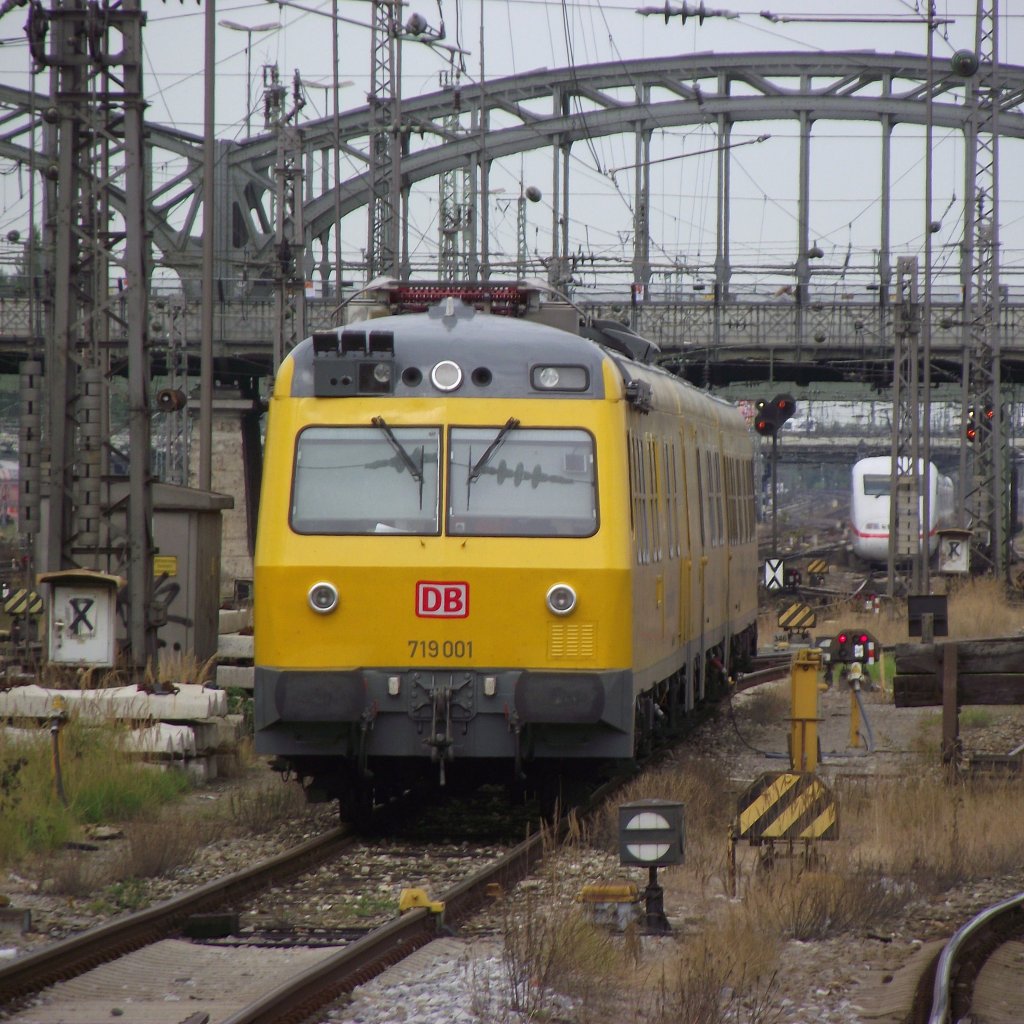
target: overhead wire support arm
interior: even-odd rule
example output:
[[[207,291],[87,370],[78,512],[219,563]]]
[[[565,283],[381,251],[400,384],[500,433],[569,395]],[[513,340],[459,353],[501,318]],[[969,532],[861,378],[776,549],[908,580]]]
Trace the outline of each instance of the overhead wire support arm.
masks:
[[[667,25],[671,17],[680,16],[684,25],[688,17],[697,17],[700,24],[703,24],[706,17],[723,17],[734,21],[740,15],[736,12],[719,9],[707,9],[703,2],[691,7],[686,1],[679,5],[672,4],[666,1],[661,7],[652,6],[637,8],[636,13],[647,16],[663,16]]]

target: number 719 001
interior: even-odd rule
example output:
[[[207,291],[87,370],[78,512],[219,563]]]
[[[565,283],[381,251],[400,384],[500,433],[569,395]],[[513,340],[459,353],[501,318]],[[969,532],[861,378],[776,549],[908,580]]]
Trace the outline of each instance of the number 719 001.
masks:
[[[409,649],[409,656],[414,659],[419,658],[436,658],[440,657],[458,659],[473,657],[473,641],[453,640],[440,641],[436,640],[410,639],[406,641]]]

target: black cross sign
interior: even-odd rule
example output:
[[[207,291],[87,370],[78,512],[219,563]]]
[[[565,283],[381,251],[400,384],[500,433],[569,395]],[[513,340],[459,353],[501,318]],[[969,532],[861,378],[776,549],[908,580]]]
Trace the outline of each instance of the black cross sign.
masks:
[[[94,599],[86,597],[73,597],[68,600],[74,615],[68,628],[69,632],[77,636],[84,632],[89,633],[95,632],[95,628],[86,615],[95,603]]]

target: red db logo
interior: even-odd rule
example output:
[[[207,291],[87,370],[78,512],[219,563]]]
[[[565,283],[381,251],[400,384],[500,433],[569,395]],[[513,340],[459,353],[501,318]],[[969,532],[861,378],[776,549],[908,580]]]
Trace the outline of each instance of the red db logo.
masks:
[[[419,581],[416,586],[416,613],[418,617],[441,617],[464,618],[468,616],[469,596],[469,584],[464,582],[443,582]]]

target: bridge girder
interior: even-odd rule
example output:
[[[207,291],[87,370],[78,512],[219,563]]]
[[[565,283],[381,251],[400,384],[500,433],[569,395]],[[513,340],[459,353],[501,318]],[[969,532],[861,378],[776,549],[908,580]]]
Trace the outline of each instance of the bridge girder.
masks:
[[[460,88],[461,110],[468,112],[484,107],[490,127],[485,139],[475,132],[452,134],[450,90],[403,99],[402,116],[410,137],[410,151],[402,160],[403,188],[475,161],[492,161],[554,146],[569,146],[585,137],[628,135],[660,128],[784,120],[868,122],[923,125],[928,114],[928,60],[922,56],[855,51],[829,54],[785,53],[697,54],[539,71]],[[255,267],[273,257],[276,137],[271,133],[242,142],[219,142],[217,179],[231,200],[217,205],[232,222],[217,233],[233,243],[221,257],[218,277],[231,279],[246,265]],[[198,136],[148,122],[145,141],[151,155],[168,154],[182,165],[148,196],[147,224],[162,265],[178,272],[185,281],[196,278],[201,262],[201,216],[203,185],[203,139]],[[343,217],[365,206],[370,195],[370,107],[360,107],[340,115],[337,138],[341,152],[364,170],[340,182],[337,206],[332,186],[306,199],[302,217],[311,238],[327,238],[338,213]],[[49,97],[0,86],[0,156],[41,169],[42,160],[28,146],[33,120],[43,116]],[[934,127],[965,131],[971,119],[962,80],[952,74],[949,59],[938,59],[932,72],[931,113]],[[1024,66],[1000,67],[999,136],[1024,139]],[[301,124],[303,160],[336,145],[333,117]],[[573,97],[586,112],[585,121],[577,115],[537,108],[554,95]],[[650,97],[638,106],[637,94]]]

